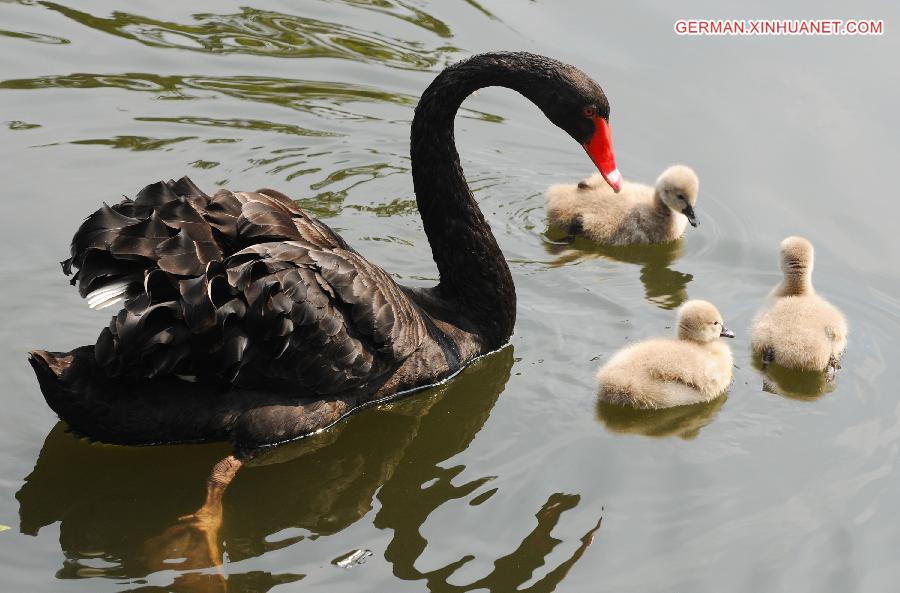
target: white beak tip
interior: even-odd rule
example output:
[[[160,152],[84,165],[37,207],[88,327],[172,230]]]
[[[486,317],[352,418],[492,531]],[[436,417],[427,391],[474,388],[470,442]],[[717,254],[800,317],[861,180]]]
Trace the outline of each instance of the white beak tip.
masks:
[[[609,184],[616,193],[620,191],[623,179],[622,175],[617,168],[606,174],[603,175],[608,184]]]

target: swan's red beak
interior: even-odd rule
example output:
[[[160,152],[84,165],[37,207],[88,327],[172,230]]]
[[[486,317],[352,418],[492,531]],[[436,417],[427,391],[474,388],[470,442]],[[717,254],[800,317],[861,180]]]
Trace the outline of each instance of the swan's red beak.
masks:
[[[603,177],[616,193],[620,192],[622,181],[622,176],[616,166],[612,145],[611,133],[607,121],[599,116],[594,116],[595,131],[590,140],[583,145],[590,158],[598,168]]]

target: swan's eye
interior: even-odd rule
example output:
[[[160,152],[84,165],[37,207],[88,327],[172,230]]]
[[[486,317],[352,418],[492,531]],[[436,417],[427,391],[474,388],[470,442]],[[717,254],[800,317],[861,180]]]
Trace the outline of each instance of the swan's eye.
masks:
[[[587,118],[592,118],[596,116],[597,112],[595,107],[593,106],[588,106],[583,108],[583,115]]]
[[[714,325],[718,326],[720,323],[718,321],[714,321],[716,322],[713,322],[713,326]]]

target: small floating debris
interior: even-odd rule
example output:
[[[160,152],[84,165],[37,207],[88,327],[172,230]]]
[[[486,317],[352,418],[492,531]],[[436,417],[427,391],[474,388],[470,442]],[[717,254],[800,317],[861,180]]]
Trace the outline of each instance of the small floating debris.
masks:
[[[42,125],[16,120],[6,122],[10,130],[27,130],[41,127]]]
[[[332,560],[332,564],[341,568],[349,569],[359,565],[364,564],[368,557],[373,556],[373,551],[366,549],[358,549]]]
[[[6,531],[11,529],[11,527],[6,525],[0,524],[0,532]]]

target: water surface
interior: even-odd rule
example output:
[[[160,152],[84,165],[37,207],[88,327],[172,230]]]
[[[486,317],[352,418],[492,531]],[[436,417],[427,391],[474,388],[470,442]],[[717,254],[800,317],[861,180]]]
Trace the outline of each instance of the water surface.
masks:
[[[900,577],[894,554],[900,543],[895,507],[900,494],[900,412],[897,359],[900,201],[893,197],[900,119],[895,8],[810,2],[787,9],[774,1],[749,9],[708,1],[680,7],[638,3],[369,0],[136,3],[0,2],[0,155],[6,223],[0,235],[2,418],[0,443],[0,536],[0,580],[5,591],[219,591],[224,577],[230,591],[297,591],[318,585],[333,591],[877,591],[893,590]],[[557,246],[547,231],[542,192],[551,183],[577,181],[592,172],[584,152],[512,91],[488,88],[467,101],[457,121],[457,139],[467,175],[512,267],[520,301],[512,345],[471,367],[453,382],[403,401],[367,411],[240,474],[224,498],[223,568],[193,568],[157,538],[202,502],[205,476],[227,445],[121,449],[73,439],[44,403],[24,354],[34,346],[63,350],[94,341],[109,314],[89,311],[59,271],[71,235],[85,214],[159,179],[190,175],[203,189],[277,187],[341,232],[352,245],[407,284],[428,285],[437,278],[412,195],[408,151],[409,124],[417,97],[440,68],[467,55],[493,49],[528,49],[576,64],[600,81],[612,102],[612,126],[620,169],[630,178],[650,181],[675,161],[693,165],[700,175],[699,226],[671,247],[611,251],[580,242]],[[735,381],[727,397],[694,409],[652,414],[611,409],[597,403],[593,376],[598,366],[624,343],[673,331],[674,308],[690,297],[713,300],[735,332]],[[850,347],[833,389],[814,377],[757,371],[749,354],[749,322],[777,278],[777,243],[788,234],[804,234],[818,247],[814,283],[849,316]],[[886,35],[872,38],[683,38],[673,35],[674,19],[698,17],[883,17]],[[362,564],[338,565],[357,550],[372,552]]]

